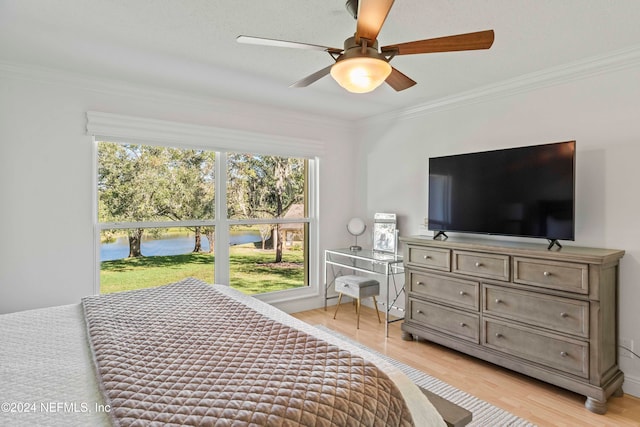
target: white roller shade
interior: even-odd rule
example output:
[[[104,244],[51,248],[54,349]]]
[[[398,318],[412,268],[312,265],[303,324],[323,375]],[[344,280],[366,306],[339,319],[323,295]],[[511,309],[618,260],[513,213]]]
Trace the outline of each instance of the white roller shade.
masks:
[[[223,151],[306,158],[320,157],[324,151],[324,143],[320,141],[249,132],[245,131],[138,117],[90,111],[87,114],[87,133],[98,140],[117,142],[156,144],[166,146],[204,149],[216,151]]]

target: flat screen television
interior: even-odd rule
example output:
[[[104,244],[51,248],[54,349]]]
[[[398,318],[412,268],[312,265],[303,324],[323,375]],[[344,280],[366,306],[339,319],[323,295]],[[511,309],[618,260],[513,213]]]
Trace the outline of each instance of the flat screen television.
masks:
[[[559,240],[574,240],[575,222],[575,141],[563,142],[489,151],[429,158],[428,229],[436,232],[436,238],[445,232],[458,232],[541,238],[546,238],[551,242],[550,247]]]

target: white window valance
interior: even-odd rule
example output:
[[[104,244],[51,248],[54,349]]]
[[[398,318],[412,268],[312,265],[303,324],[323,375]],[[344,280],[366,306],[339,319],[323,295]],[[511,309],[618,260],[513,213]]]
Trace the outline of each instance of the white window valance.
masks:
[[[177,122],[100,112],[87,111],[87,133],[97,139],[115,142],[142,143],[154,143],[158,145],[235,152],[310,158],[321,156],[324,151],[324,142],[315,140],[296,138],[215,127],[190,124]]]

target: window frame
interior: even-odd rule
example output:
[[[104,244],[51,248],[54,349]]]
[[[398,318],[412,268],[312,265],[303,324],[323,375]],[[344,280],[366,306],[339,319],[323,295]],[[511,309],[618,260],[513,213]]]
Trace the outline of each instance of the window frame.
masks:
[[[94,293],[100,294],[100,232],[104,229],[147,228],[191,226],[215,226],[214,254],[216,254],[214,283],[229,285],[229,249],[230,227],[237,224],[282,223],[306,223],[308,230],[305,247],[307,260],[307,286],[253,295],[259,299],[271,303],[290,301],[320,295],[319,274],[319,156],[323,150],[323,144],[316,141],[271,136],[232,130],[116,115],[107,113],[87,112],[87,133],[92,136],[93,150],[93,190],[94,256],[95,260]],[[206,220],[143,222],[118,222],[100,223],[98,216],[97,160],[99,140],[125,144],[139,144],[211,151],[215,152],[215,206],[214,219]],[[227,154],[239,152],[264,155],[305,158],[307,162],[306,190],[307,214],[304,218],[239,219],[227,219],[226,193],[227,179]],[[227,138],[226,143],[218,144],[220,138]]]

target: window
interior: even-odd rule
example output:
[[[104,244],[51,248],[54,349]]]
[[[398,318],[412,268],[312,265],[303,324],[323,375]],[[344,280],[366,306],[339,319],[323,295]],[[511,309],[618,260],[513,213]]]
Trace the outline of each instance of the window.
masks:
[[[249,294],[255,294],[304,287],[309,284],[309,247],[311,218],[309,214],[310,172],[313,161],[303,158],[220,152],[139,144],[99,141],[97,145],[97,196],[98,228],[100,235],[100,292],[104,293],[155,286],[176,281],[186,277],[196,277],[211,283],[226,283]]]
[[[254,293],[264,287],[266,291],[288,289],[308,285],[308,267],[307,251],[308,221],[306,198],[307,190],[307,168],[308,162],[304,159],[276,156],[266,156],[230,153],[227,157],[227,213],[234,230],[250,229],[258,231],[259,240],[253,248],[239,248],[233,252],[230,273],[230,285],[234,287],[250,289],[249,293]]]

